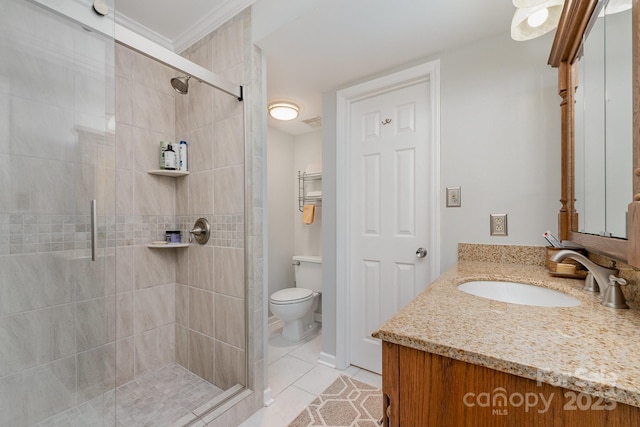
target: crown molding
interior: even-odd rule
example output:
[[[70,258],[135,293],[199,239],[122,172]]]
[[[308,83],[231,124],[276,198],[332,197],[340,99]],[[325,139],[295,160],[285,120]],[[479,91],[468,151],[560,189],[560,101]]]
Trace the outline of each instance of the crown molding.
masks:
[[[181,52],[213,31],[248,7],[255,3],[256,0],[229,0],[224,2],[217,8],[210,13],[204,16],[186,31],[173,40],[174,52]]]
[[[173,42],[167,38],[123,14],[117,12],[115,22],[130,30],[170,50],[175,51]]]
[[[256,0],[226,0],[218,7],[198,20],[187,30],[172,40],[143,25],[123,14],[119,13],[116,16],[116,22],[126,28],[174,52],[181,52],[215,30],[216,29],[248,7],[255,3]]]

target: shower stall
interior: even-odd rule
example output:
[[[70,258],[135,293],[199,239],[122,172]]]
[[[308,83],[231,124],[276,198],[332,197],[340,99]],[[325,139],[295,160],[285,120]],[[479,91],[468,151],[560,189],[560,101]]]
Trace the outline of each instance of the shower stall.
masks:
[[[251,15],[247,9],[180,54],[176,64],[170,63],[173,53],[160,57],[130,44],[130,35],[119,39],[113,1],[106,16],[95,14],[90,0],[5,0],[0,18],[0,240],[0,426],[54,426],[233,425],[231,420],[245,418],[261,404],[263,383],[262,364],[262,331],[251,328],[263,314],[258,289],[261,282],[261,227],[259,223],[260,191],[252,188],[259,172],[261,137],[245,129],[260,122],[242,98],[242,89],[261,86],[253,56],[260,54],[245,42]],[[158,175],[161,141],[189,142],[189,172],[179,176]],[[201,78],[182,77],[186,68],[223,75],[239,87],[239,98]],[[190,232],[199,217],[209,221],[212,235],[206,245],[189,240]],[[152,245],[165,237],[166,230],[181,230],[183,246]],[[80,4],[80,17],[67,12]]]

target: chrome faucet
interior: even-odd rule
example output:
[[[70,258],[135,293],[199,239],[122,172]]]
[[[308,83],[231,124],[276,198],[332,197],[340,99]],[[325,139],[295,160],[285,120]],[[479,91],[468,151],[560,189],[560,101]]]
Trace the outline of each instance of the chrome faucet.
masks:
[[[598,286],[591,288],[589,286],[590,277],[587,277],[585,289],[594,292],[600,292],[600,296],[605,296],[609,281],[609,275],[618,275],[618,269],[614,268],[609,268],[601,266],[588,259],[586,256],[571,250],[560,250],[551,257],[551,261],[560,262],[565,259],[568,258],[572,259],[582,264],[589,271]]]

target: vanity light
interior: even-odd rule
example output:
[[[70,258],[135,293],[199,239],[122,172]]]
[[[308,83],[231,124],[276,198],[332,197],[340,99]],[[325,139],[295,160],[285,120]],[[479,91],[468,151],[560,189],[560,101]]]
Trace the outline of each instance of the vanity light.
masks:
[[[511,25],[511,38],[517,41],[522,41],[534,39],[547,33],[555,28],[559,21],[562,11],[564,0],[547,0],[543,1],[537,0],[513,0],[514,4],[532,5],[527,7],[518,7],[513,17]]]
[[[294,119],[298,117],[299,111],[299,107],[293,103],[285,102],[274,102],[268,106],[268,111],[271,117],[276,119],[285,121]]]

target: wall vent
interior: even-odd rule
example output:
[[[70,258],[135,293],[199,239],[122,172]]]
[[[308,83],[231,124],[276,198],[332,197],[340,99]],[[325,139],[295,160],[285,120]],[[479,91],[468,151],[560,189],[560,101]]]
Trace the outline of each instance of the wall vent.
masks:
[[[301,121],[306,124],[312,128],[320,128],[322,124],[322,120],[320,116],[317,116],[304,120]]]

